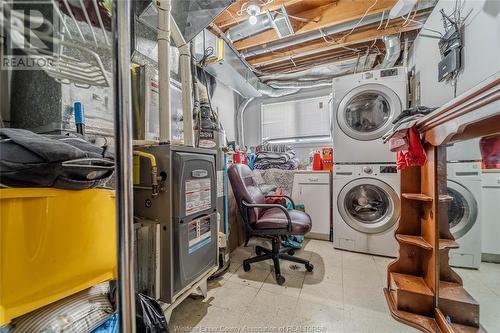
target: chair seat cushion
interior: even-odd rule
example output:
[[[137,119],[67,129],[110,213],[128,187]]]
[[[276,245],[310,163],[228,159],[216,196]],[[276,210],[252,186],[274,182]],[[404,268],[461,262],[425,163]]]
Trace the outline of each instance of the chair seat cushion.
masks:
[[[267,229],[286,228],[288,224],[287,218],[285,214],[281,209],[277,208],[272,208],[265,210],[258,220],[254,225],[255,229]],[[301,211],[295,210],[288,210],[292,223],[292,234],[306,234],[311,228],[312,224],[310,216],[306,213]]]

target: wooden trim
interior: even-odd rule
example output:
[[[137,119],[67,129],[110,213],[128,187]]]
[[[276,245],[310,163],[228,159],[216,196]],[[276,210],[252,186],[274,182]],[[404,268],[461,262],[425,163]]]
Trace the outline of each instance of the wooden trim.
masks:
[[[416,125],[420,132],[423,133],[426,141],[436,146],[444,144],[454,140],[470,138],[479,136],[478,133],[485,135],[495,134],[500,132],[500,126],[497,126],[500,112],[500,72],[497,72],[478,85],[451,101],[432,113],[418,121]]]

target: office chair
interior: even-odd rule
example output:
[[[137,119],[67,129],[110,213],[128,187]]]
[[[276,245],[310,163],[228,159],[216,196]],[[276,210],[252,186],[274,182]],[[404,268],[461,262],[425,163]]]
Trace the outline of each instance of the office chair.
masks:
[[[250,264],[270,259],[272,259],[274,265],[276,280],[279,285],[284,285],[285,279],[280,270],[280,259],[286,260],[305,265],[307,271],[311,272],[314,268],[312,264],[307,260],[293,256],[294,250],[289,247],[281,247],[281,239],[290,235],[303,235],[310,231],[312,223],[309,215],[301,211],[295,210],[295,206],[291,198],[284,196],[291,202],[293,209],[289,210],[282,205],[278,204],[265,204],[266,198],[256,184],[252,171],[247,165],[241,164],[232,164],[228,169],[228,175],[238,207],[244,221],[248,235],[267,238],[271,239],[272,244],[272,248],[268,249],[261,246],[255,248],[257,256],[243,260],[243,267],[246,272],[250,270]]]

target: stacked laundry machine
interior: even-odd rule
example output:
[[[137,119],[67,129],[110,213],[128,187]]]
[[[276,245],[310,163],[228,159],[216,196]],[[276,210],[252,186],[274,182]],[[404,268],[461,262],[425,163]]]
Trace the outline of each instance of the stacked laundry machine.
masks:
[[[333,114],[332,121],[334,156],[333,187],[333,230],[334,248],[392,257],[397,257],[398,246],[394,234],[400,214],[400,172],[396,169],[395,156],[383,142],[381,138],[392,126],[392,122],[407,105],[407,71],[402,67],[380,69],[336,78],[333,82]]]
[[[450,265],[458,267],[473,268],[478,269],[480,265],[482,252],[481,217],[482,181],[481,156],[479,146],[479,139],[472,139],[447,146],[447,194],[453,198],[448,207],[448,219],[451,233],[459,244],[459,248],[450,251]]]

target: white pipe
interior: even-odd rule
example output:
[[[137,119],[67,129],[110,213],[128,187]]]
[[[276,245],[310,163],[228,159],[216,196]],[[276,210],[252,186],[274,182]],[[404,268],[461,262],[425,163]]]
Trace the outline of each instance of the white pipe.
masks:
[[[158,54],[159,76],[159,121],[160,143],[167,143],[171,141],[171,109],[170,102],[171,98],[170,85],[170,22],[171,0],[157,0],[156,4],[158,8]]]
[[[192,79],[191,62],[191,54],[189,45],[185,40],[172,16],[171,18],[171,36],[174,43],[179,50],[180,64],[180,74],[182,90],[183,121],[184,144],[188,146],[194,147],[193,113]]]
[[[244,119],[244,113],[247,107],[254,99],[255,98],[251,97],[243,101],[238,108],[236,116],[237,124],[237,142],[240,147],[244,147],[244,125],[243,127]]]
[[[132,130],[132,112],[130,66],[132,1],[114,1],[112,7],[113,33],[112,48],[113,52],[114,102],[115,109],[114,118],[115,122],[116,188],[117,247],[118,255],[118,307],[120,332],[136,333],[135,320],[135,301],[134,252],[133,195]]]

